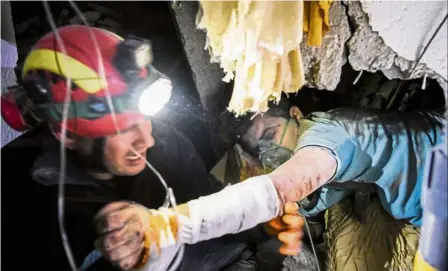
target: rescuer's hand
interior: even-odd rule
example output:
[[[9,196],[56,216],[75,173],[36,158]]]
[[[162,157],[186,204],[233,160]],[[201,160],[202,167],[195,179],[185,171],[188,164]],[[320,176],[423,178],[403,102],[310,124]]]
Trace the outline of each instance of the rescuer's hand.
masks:
[[[117,267],[123,270],[129,270],[139,261],[144,247],[145,233],[149,228],[150,214],[146,208],[127,202],[116,202],[108,205],[101,210],[97,215],[94,220],[96,231],[99,237],[95,243],[97,248],[107,260]]]
[[[117,267],[123,270],[128,270],[132,268],[141,268],[147,263],[151,253],[156,252],[157,256],[164,253],[163,257],[156,257],[160,260],[170,263],[176,251],[177,233],[178,228],[177,219],[173,212],[169,211],[163,212],[148,209],[143,206],[137,204],[125,202],[116,202],[108,205],[101,210],[95,218],[95,222],[96,230],[99,236],[96,242],[97,249],[99,249],[104,257]],[[184,208],[181,204],[177,209],[181,210]],[[159,265],[162,263],[153,263]]]
[[[277,235],[278,239],[283,243],[279,250],[280,253],[284,255],[297,255],[300,250],[301,244],[301,240],[303,237],[303,231],[304,221],[298,212],[298,205],[293,202],[286,202],[285,207],[284,214],[280,217],[275,218],[270,221],[266,223],[266,231],[273,235]]]

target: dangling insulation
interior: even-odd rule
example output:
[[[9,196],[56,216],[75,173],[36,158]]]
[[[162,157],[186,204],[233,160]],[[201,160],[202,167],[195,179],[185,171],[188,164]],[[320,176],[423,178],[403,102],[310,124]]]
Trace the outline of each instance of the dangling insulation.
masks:
[[[329,11],[332,1],[305,1],[304,4],[303,29],[305,33],[308,33],[307,46],[321,46],[322,40],[325,35],[329,30]]]
[[[234,78],[234,89],[228,110],[239,116],[249,111],[260,113],[268,110],[268,100],[280,101],[281,92],[290,93],[296,92],[305,84],[302,59],[299,46],[302,40],[303,30],[303,1],[200,1],[201,9],[198,14],[197,23],[199,29],[207,30],[207,46],[213,62],[219,62],[225,73],[224,81],[228,82]]]

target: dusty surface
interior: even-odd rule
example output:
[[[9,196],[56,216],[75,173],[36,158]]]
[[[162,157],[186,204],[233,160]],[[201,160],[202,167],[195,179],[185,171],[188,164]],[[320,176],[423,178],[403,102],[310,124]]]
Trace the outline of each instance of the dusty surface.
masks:
[[[324,36],[322,47],[312,47],[306,45],[307,34],[304,35],[301,45],[301,50],[304,64],[305,76],[307,82],[307,86],[320,89],[335,90],[340,80],[343,66],[347,60],[345,44],[351,35],[346,14],[346,8],[339,2],[334,2],[330,9],[330,31]]]

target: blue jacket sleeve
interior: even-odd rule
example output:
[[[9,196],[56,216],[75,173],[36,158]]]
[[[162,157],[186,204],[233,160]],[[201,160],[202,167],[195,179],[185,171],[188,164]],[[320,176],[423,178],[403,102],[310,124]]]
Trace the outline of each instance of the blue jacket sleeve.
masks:
[[[337,122],[327,119],[324,113],[313,113],[309,119],[305,119],[300,122],[300,133],[301,135],[298,141],[296,151],[307,146],[316,146],[329,149],[333,154],[337,162],[337,169],[336,173],[331,181],[343,182],[352,180],[367,170],[370,164],[368,157],[364,157],[361,150],[358,145],[356,140],[346,131],[344,127]]]

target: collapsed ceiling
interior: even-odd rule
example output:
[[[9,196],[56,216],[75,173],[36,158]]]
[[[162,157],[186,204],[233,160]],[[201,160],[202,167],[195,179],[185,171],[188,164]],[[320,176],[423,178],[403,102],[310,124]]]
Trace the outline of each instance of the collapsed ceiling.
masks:
[[[404,45],[396,46],[398,53],[391,48],[389,44],[396,45],[397,40],[384,39],[381,35],[391,37],[391,32],[382,26],[378,7],[369,2],[349,1],[334,1],[330,9],[330,31],[324,36],[322,47],[311,47],[306,45],[307,34],[304,33],[301,49],[307,86],[319,89],[335,90],[341,79],[342,67],[347,61],[355,71],[381,72],[389,79],[411,79],[427,77],[435,79],[444,90],[446,95],[447,87],[446,64],[446,22],[435,40],[438,44],[431,44],[430,49],[411,75],[408,74],[414,67],[417,56],[411,57],[409,52],[420,53],[446,13],[446,2],[431,2],[432,8],[427,8],[423,16],[430,16],[427,20],[421,19],[424,23],[414,35],[403,41]],[[223,96],[219,92],[225,89],[222,79],[224,75],[217,64],[210,64],[210,57],[204,49],[205,43],[205,32],[197,31],[194,19],[198,10],[198,4],[194,2],[182,2],[174,7],[173,11],[185,49],[195,80],[197,88],[206,107],[211,109],[215,107],[216,97]],[[406,30],[412,32],[413,25],[406,20],[412,10],[405,8],[398,11],[393,2],[373,3],[380,4],[384,10],[394,10],[396,14],[394,21],[398,25],[390,31]],[[437,18],[430,13],[436,6],[439,12]],[[432,51],[439,50],[437,57],[433,54],[429,55]],[[419,34],[426,33],[426,36],[420,37]],[[416,4],[407,2],[410,7]],[[436,58],[436,63],[430,60]]]

